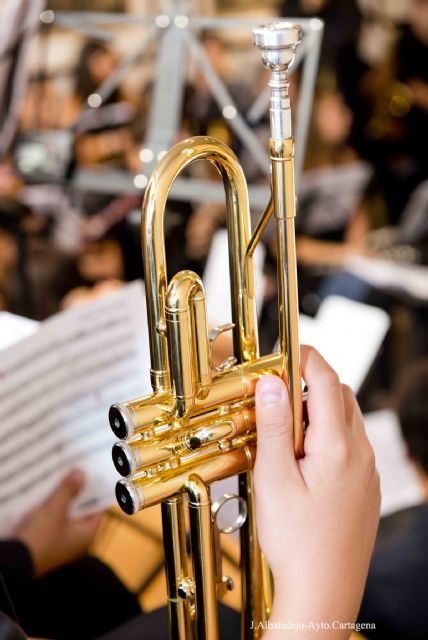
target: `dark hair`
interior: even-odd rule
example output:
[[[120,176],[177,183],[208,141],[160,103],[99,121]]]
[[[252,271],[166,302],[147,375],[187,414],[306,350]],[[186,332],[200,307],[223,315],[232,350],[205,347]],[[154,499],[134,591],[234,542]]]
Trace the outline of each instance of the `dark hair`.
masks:
[[[0,228],[12,235],[16,237],[23,233],[23,224],[25,219],[31,216],[31,209],[19,201],[7,196],[0,196]]]
[[[97,40],[90,40],[82,48],[77,65],[76,72],[76,79],[75,90],[78,96],[82,100],[84,100],[98,88],[91,74],[89,61],[93,55],[100,53],[104,53],[108,54],[110,51],[109,47]],[[113,100],[111,95],[109,101],[115,102],[116,98]]]
[[[214,30],[206,28],[202,29],[199,33],[199,39],[201,43],[204,43],[208,41],[214,41],[218,43],[222,42],[221,41],[219,34]]]
[[[14,238],[18,249],[18,259],[17,270],[19,286],[18,296],[19,313],[30,317],[34,317],[35,309],[35,304],[33,292],[27,267],[27,235],[24,224],[26,219],[31,216],[31,210],[24,204],[14,199],[4,196],[0,196],[0,230],[4,231]]]
[[[420,464],[424,471],[428,474],[428,358],[424,358],[410,365],[399,378],[396,387],[396,406],[403,436],[409,452],[416,462]]]

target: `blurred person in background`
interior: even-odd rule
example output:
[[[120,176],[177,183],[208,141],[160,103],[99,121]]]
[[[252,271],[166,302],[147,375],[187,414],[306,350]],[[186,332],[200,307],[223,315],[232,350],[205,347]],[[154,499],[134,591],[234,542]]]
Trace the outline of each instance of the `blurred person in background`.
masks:
[[[76,254],[75,262],[78,279],[74,287],[67,291],[61,302],[61,309],[65,309],[82,304],[96,297],[104,295],[125,283],[141,278],[143,274],[139,229],[133,227],[122,214],[134,200],[134,196],[124,196],[114,201],[101,213],[82,221],[82,242],[80,250]],[[113,209],[118,206],[119,219],[112,223],[108,221],[108,213],[113,217]]]
[[[365,630],[364,634],[370,639],[385,640],[425,640],[428,636],[428,475],[428,358],[415,362],[401,374],[396,385],[394,397],[403,438],[406,444],[409,458],[414,466],[424,494],[424,503],[410,507],[381,519],[377,541],[371,563],[359,617],[360,622],[374,622],[376,630]]]
[[[367,235],[371,227],[370,213],[367,203],[367,191],[371,173],[370,166],[360,161],[356,152],[350,144],[349,138],[353,120],[353,116],[335,82],[334,73],[325,71],[322,75],[320,84],[315,97],[304,170],[300,185],[297,201],[296,232],[296,245],[298,265],[300,303],[303,313],[315,315],[323,295],[322,289],[334,275],[342,270],[348,258],[356,254],[364,254],[367,250]],[[277,322],[276,281],[273,275],[270,279],[273,284],[262,314],[263,333],[270,337]],[[276,249],[275,242],[269,242],[270,253],[275,259]],[[273,344],[267,344],[263,347],[269,352]],[[344,176],[338,181],[335,176],[341,172]],[[345,286],[345,296],[349,292]]]
[[[31,209],[16,199],[0,196],[0,309],[19,315],[37,320],[43,320],[59,310],[60,301],[67,291],[77,285],[78,277],[75,267],[74,257],[66,254],[54,246],[46,221],[33,215]]]
[[[133,108],[119,86],[96,107],[87,100],[95,94],[97,90],[117,69],[119,62],[118,58],[111,48],[103,43],[96,41],[88,41],[81,50],[76,68],[74,93],[68,104],[68,108],[64,118],[71,127],[78,121],[81,130],[78,134],[75,147],[77,165],[89,165],[108,162],[124,163],[132,142],[132,137],[127,123],[123,122],[120,115],[116,117],[114,112],[110,111],[111,116],[104,123],[102,113],[106,113],[109,106],[120,105],[125,112],[129,111],[129,117],[131,121],[134,114]]]
[[[367,69],[362,74],[361,79],[355,78],[354,87],[358,87],[358,98],[354,97],[354,109],[358,110],[357,128],[354,132],[352,140],[363,157],[367,157],[375,166],[378,186],[384,197],[386,206],[379,224],[396,225],[412,192],[420,182],[428,177],[427,165],[428,139],[424,134],[428,127],[428,0],[410,0],[407,7],[407,21],[398,27],[396,39],[385,61]]]
[[[280,7],[280,15],[287,18],[312,17],[319,17],[324,21],[325,29],[321,51],[320,65],[335,70],[342,51],[350,46],[355,47],[358,37],[362,19],[362,13],[356,0],[282,0]]]
[[[74,469],[67,473],[47,499],[24,517],[6,539],[0,540],[0,623],[2,612],[12,620],[17,620],[26,634],[40,638],[60,640],[90,640],[141,613],[137,600],[106,565],[88,553],[102,519],[103,513],[72,519],[69,513],[74,500],[83,489],[86,480],[80,470]]]
[[[304,176],[309,176],[312,171],[319,169],[333,169],[354,165],[358,160],[358,155],[349,142],[349,138],[353,120],[352,113],[346,104],[340,91],[330,81],[330,85],[319,89],[315,98],[313,112],[313,118],[305,164]],[[365,251],[367,236],[370,225],[369,215],[361,202],[349,219],[344,216],[342,226],[322,237],[312,238],[301,234],[297,239],[297,252],[299,263],[303,266],[324,266],[341,267],[349,254]],[[308,211],[303,211],[298,215],[310,215]],[[361,201],[365,193],[361,192]]]
[[[204,74],[198,69],[192,82],[187,86],[184,102],[183,125],[183,132],[185,136],[192,135],[206,135],[215,137],[231,147],[239,157],[242,150],[242,145],[214,97]],[[190,259],[200,263],[202,267],[209,250],[212,238],[216,230],[225,224],[226,220],[225,204],[203,202],[196,206],[188,221],[185,233],[185,241],[186,253]],[[254,95],[250,84],[240,81],[229,82],[226,77],[225,44],[217,33],[213,31],[205,30],[200,34],[199,38],[211,66],[214,71],[224,82],[238,111],[244,113],[249,106]],[[220,179],[217,170],[209,163],[204,162],[191,169],[192,173],[200,177],[216,180]]]
[[[35,303],[28,268],[28,236],[25,226],[31,216],[31,211],[18,201],[4,196],[0,196],[0,310],[8,311],[12,313],[29,317],[35,317]]]

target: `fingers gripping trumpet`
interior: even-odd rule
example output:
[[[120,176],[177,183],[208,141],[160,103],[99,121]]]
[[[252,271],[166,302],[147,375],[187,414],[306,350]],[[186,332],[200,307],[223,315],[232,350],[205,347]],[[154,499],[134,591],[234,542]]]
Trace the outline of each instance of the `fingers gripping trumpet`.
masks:
[[[257,543],[251,472],[255,457],[254,393],[257,380],[267,372],[281,376],[287,381],[293,412],[295,455],[302,455],[303,446],[302,397],[299,355],[297,286],[294,227],[295,207],[290,102],[288,95],[288,71],[302,36],[300,26],[287,23],[277,23],[254,29],[253,36],[263,63],[271,72],[270,120],[271,126],[270,152],[272,196],[252,236],[246,181],[236,156],[225,144],[210,137],[196,137],[177,143],[159,162],[145,191],[142,222],[142,241],[150,342],[152,395],[112,405],[109,416],[112,429],[120,441],[113,448],[113,462],[124,479],[117,483],[116,494],[120,507],[128,514],[161,502],[162,509],[171,637],[183,640],[192,638],[191,621],[195,618],[198,639],[218,639],[217,601],[233,583],[222,574],[218,543],[220,529],[217,523],[218,505],[211,505],[209,483],[239,473],[239,513],[236,524],[226,528],[225,533],[240,526],[241,551],[242,611],[242,638],[257,638],[261,632],[253,622],[264,621],[269,614],[269,574]],[[177,175],[195,160],[211,161],[223,179],[226,196],[232,312],[232,323],[218,328],[209,335],[204,288],[198,274],[183,270],[168,281],[164,242],[164,212],[169,190]],[[253,253],[267,222],[274,215],[277,235],[280,352],[259,358]],[[211,346],[218,334],[226,330],[233,330],[234,355],[217,368],[212,365]],[[184,508],[189,510],[192,570],[188,566],[185,539]]]

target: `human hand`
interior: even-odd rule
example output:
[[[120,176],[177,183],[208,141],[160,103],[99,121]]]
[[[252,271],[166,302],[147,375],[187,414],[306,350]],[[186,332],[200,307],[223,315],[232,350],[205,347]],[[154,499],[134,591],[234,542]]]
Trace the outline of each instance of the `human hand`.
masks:
[[[302,347],[302,373],[308,388],[307,405],[310,425],[306,434],[303,459],[296,460],[293,447],[291,410],[287,388],[279,377],[263,376],[256,386],[257,452],[254,474],[257,524],[260,543],[274,577],[275,595],[271,621],[285,623],[289,621],[306,625],[307,632],[288,630],[268,631],[264,639],[283,637],[344,639],[349,637],[351,629],[322,629],[310,626],[322,623],[353,623],[358,613],[374,543],[379,518],[380,502],[379,477],[375,467],[374,453],[365,433],[363,419],[352,391],[340,382],[338,376],[314,348]]]
[[[50,571],[75,560],[86,552],[94,538],[103,514],[98,513],[78,519],[71,519],[69,515],[70,506],[73,500],[82,491],[85,480],[84,475],[79,469],[74,469],[65,476],[50,497],[41,505],[32,511],[22,520],[11,536],[21,541],[27,546],[33,559],[35,576],[38,577]]]

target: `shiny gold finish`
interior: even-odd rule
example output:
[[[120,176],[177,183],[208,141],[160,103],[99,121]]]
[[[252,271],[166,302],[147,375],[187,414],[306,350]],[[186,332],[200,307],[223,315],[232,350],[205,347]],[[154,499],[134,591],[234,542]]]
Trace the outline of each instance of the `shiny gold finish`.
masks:
[[[252,236],[246,181],[236,156],[225,144],[210,137],[196,137],[177,143],[161,160],[154,171],[146,191],[143,205],[142,240],[150,342],[152,395],[113,405],[110,411],[111,428],[121,440],[112,451],[117,470],[126,478],[117,484],[116,495],[121,508],[128,514],[162,502],[162,511],[171,634],[172,640],[191,640],[191,622],[195,618],[198,640],[218,640],[217,601],[233,584],[222,572],[217,519],[212,512],[209,485],[213,482],[239,473],[239,504],[246,503],[246,517],[240,517],[242,610],[241,639],[256,640],[261,636],[258,623],[266,620],[270,612],[272,596],[271,578],[257,541],[252,470],[255,458],[255,422],[254,401],[256,381],[267,373],[283,376],[288,385],[293,412],[294,440],[297,457],[303,450],[302,399],[299,355],[297,286],[294,223],[295,212],[293,164],[294,143],[292,138],[286,70],[294,58],[294,50],[300,40],[301,30],[296,25],[280,24],[255,30],[255,40],[261,51],[264,64],[272,71],[272,93],[271,106],[272,138],[270,142],[272,197]],[[168,281],[164,241],[164,211],[170,187],[178,174],[194,161],[202,159],[212,162],[223,179],[226,198],[233,325],[218,328],[217,332],[233,328],[234,357],[218,367],[212,365],[211,345],[216,333],[209,336],[204,288],[198,274],[183,270]],[[274,215],[277,228],[279,328],[280,352],[259,358],[253,253],[269,218]],[[187,558],[185,540],[185,507],[189,513],[191,552],[191,564]]]
[[[293,429],[295,450],[298,456],[303,455],[303,439],[302,392],[300,368],[300,349],[298,327],[299,318],[298,313],[297,263],[296,256],[294,219],[295,215],[295,199],[293,159],[294,155],[294,142],[292,138],[282,141],[270,140],[270,154],[272,170],[273,198],[273,209],[276,221],[277,241],[278,279],[278,298],[280,302],[279,315],[279,325],[280,352],[283,357],[282,374],[288,385],[293,413]]]

